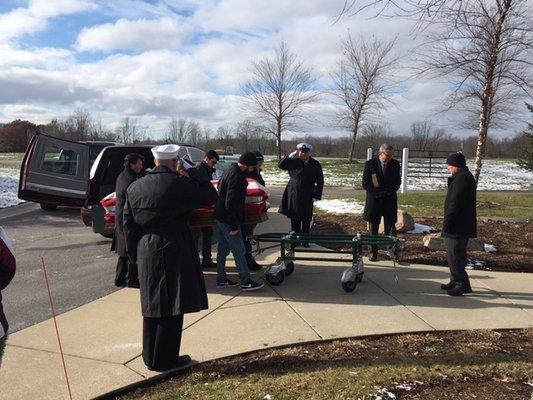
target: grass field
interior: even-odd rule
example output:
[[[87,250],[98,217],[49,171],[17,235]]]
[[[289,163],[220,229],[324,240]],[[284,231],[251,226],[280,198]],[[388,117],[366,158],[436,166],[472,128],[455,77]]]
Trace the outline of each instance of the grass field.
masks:
[[[14,169],[19,170],[22,162],[23,154],[24,153],[0,153],[0,170],[1,168],[10,169]]]
[[[533,218],[533,193],[509,192],[478,192],[477,197],[477,201],[478,205],[477,210],[479,217],[492,217]],[[444,200],[447,192],[439,191],[437,192],[415,192],[403,194],[398,194],[398,200],[399,208],[403,209],[415,217],[442,217]],[[355,201],[364,205],[365,199],[365,195],[354,195],[352,196],[345,196],[325,197],[328,199],[345,200],[347,202],[351,202]],[[326,213],[326,211],[317,208],[317,213]]]

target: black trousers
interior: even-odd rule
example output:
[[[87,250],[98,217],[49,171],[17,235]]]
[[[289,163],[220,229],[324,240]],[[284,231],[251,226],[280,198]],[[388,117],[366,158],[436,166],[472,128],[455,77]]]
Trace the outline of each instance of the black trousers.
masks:
[[[7,333],[1,338],[0,339],[0,367],[2,363],[2,360],[5,348],[7,341],[8,335]]]
[[[130,262],[127,257],[123,257],[119,256],[117,263],[115,281],[115,285],[118,286],[124,287],[130,284],[138,286],[138,271],[137,264]]]
[[[310,228],[311,220],[303,220],[291,218],[291,230],[297,233],[308,233],[310,232]]]
[[[148,368],[159,369],[170,367],[176,363],[178,359],[181,341],[183,324],[183,315],[172,316],[159,318],[153,318],[143,317],[143,346],[142,355],[144,363]]]
[[[197,241],[196,244],[198,247],[198,242],[200,239],[200,233],[202,240],[202,247],[201,252],[202,256],[202,260],[207,261],[212,259],[211,248],[212,250],[212,245],[213,227],[203,227],[193,231],[193,235]]]
[[[396,236],[397,234],[395,224],[392,218],[388,217],[383,217],[384,221],[385,235],[389,235]],[[379,229],[380,221],[376,223],[369,222],[370,228],[370,232],[372,235],[376,235],[379,233]],[[378,246],[376,245],[372,245],[372,255],[377,258],[378,252]]]
[[[246,225],[241,225],[241,230],[244,242],[244,244],[247,256],[251,256],[252,250],[252,245],[251,241],[255,227],[258,225],[256,224],[248,224]]]
[[[470,286],[469,278],[465,269],[467,262],[467,247],[469,239],[468,237],[444,237],[444,242],[446,250],[448,263],[451,275],[451,282],[464,283]]]

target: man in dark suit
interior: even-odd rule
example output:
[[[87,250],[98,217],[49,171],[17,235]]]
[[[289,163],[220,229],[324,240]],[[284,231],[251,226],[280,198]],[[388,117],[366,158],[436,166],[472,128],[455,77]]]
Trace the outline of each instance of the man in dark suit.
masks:
[[[194,167],[187,170],[188,173],[191,179],[201,182],[209,181],[213,180],[213,173],[216,171],[214,167],[219,160],[219,156],[217,152],[213,150],[210,150],[206,152],[202,161]],[[212,245],[213,227],[204,227],[200,229],[202,236],[202,269],[215,268],[216,264],[212,260],[211,249]],[[193,232],[198,239],[199,239],[199,232]]]
[[[301,143],[297,145],[297,150],[286,157],[279,162],[278,167],[289,172],[290,179],[284,191],[279,212],[291,219],[291,230],[297,233],[309,233],[311,221],[313,216],[313,202],[321,199],[324,183],[323,173],[321,165],[317,160],[310,156],[312,145],[305,143]],[[305,247],[309,247],[306,243]]]
[[[397,222],[397,191],[401,184],[400,165],[398,161],[393,158],[393,147],[389,144],[382,144],[379,150],[378,156],[366,161],[362,181],[362,185],[367,193],[363,218],[369,222],[371,234],[376,235],[378,232],[381,219],[383,216],[386,235],[396,235],[395,223]],[[372,254],[370,261],[378,261],[378,248],[374,245],[372,248]]]
[[[129,153],[124,160],[124,169],[117,178],[115,190],[116,200],[115,217],[115,228],[113,244],[113,248],[119,257],[117,262],[115,282],[115,286],[123,286],[139,288],[137,265],[130,262],[127,257],[123,226],[123,211],[125,204],[126,191],[130,184],[138,179],[143,168],[144,156],[134,153]]]
[[[466,165],[466,161],[463,153],[454,153],[449,155],[447,159],[448,169],[452,176],[448,180],[448,189],[444,207],[444,217],[442,234],[444,240],[451,277],[450,282],[441,286],[449,295],[456,296],[473,292],[465,269],[467,262],[467,247],[469,238],[477,236],[476,204],[476,184],[473,176]]]

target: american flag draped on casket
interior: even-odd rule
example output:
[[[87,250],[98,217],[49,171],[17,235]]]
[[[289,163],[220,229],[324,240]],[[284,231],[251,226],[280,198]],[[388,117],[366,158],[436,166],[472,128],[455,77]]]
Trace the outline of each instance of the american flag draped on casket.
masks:
[[[247,178],[248,183],[245,203],[245,219],[243,224],[254,224],[266,221],[268,218],[267,212],[269,205],[268,200],[269,194],[265,187],[255,180],[251,178]],[[214,221],[213,214],[214,210],[214,206],[210,207],[196,209],[192,214],[189,222],[191,227],[195,227],[214,226]],[[103,219],[108,223],[114,223],[115,219],[115,210],[116,202],[115,191],[99,201],[106,211]],[[214,180],[211,182],[218,191],[218,180]]]

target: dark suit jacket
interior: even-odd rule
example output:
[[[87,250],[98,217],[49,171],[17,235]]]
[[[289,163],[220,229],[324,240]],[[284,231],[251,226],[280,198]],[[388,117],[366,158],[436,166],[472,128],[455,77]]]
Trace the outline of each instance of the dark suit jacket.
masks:
[[[378,157],[366,161],[362,181],[362,186],[367,192],[365,207],[363,216],[365,220],[374,223],[379,223],[382,216],[385,217],[395,223],[397,220],[397,191],[401,184],[400,165],[397,160],[391,159],[388,163],[386,174],[384,175],[382,170],[381,163]],[[372,174],[376,175],[379,186],[375,187],[372,181]]]

